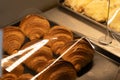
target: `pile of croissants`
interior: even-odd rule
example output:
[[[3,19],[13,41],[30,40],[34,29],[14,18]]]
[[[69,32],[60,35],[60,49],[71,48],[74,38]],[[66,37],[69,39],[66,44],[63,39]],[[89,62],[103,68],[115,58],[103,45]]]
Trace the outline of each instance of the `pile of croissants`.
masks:
[[[63,53],[71,46],[76,42],[72,31],[66,27],[57,25],[51,26],[49,21],[44,17],[41,16],[37,14],[29,14],[23,18],[20,22],[18,26],[13,26],[15,25],[9,26],[7,26],[3,28],[3,43],[4,57],[6,57],[15,54],[19,51],[24,49],[44,39],[48,39],[49,41],[48,43],[37,51],[31,56],[24,61],[23,63],[16,67],[13,71],[9,72],[8,72],[3,68],[3,74],[1,78],[3,80],[30,80],[34,75],[31,73],[25,72],[25,66],[32,71],[36,73],[36,74],[40,72],[48,66],[59,56]],[[51,67],[46,71],[40,75],[37,79],[38,80],[74,80],[77,78],[77,74],[80,70],[91,62],[94,56],[94,50],[87,40],[83,39],[80,41],[71,49],[59,60]],[[12,59],[9,63],[13,63]],[[9,65],[7,62],[6,66]],[[26,54],[27,54],[27,52],[23,53]],[[25,55],[21,55],[21,57],[23,56]]]

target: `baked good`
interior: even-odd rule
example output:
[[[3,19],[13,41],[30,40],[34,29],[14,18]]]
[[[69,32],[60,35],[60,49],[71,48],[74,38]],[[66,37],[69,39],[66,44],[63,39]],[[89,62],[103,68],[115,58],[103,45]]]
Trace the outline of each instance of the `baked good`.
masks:
[[[47,45],[50,47],[51,47],[52,51],[56,54],[58,55],[57,50],[59,50],[65,43],[73,40],[73,35],[72,31],[68,29],[63,26],[54,26],[48,31],[49,32],[45,34],[44,39],[49,39],[49,41]]]
[[[52,51],[49,47],[45,46],[44,46],[41,48],[32,55],[27,59],[24,61],[24,64],[31,69],[37,72],[39,72],[46,66],[48,61],[54,58],[53,57]],[[41,40],[33,40],[29,42],[28,42],[24,45],[23,45],[22,49],[23,49],[32,45],[33,44],[38,42],[39,41]],[[26,54],[25,52],[24,54]],[[23,54],[22,56],[24,56]]]
[[[20,27],[21,29],[24,33],[30,40],[37,39],[41,38],[50,28],[50,25],[47,19],[36,14],[37,15],[33,14],[31,14],[27,15],[22,21],[21,19]]]
[[[84,39],[80,41],[71,49],[62,57],[62,59],[69,62],[73,64],[77,72],[79,71],[89,63],[92,61],[94,55],[94,51],[92,47],[87,40]],[[64,52],[76,42],[76,40],[71,42],[65,43],[67,44],[63,46],[59,51],[60,54],[64,53]]]
[[[17,76],[15,74],[11,73],[5,73],[7,74],[3,74],[1,80],[17,80]]]
[[[45,59],[49,59],[48,60],[53,58],[53,54],[51,48],[47,47],[48,46],[44,46],[42,47],[27,59],[31,60],[29,58],[39,56],[45,56],[47,58]],[[42,40],[36,39],[34,40],[30,40],[32,41],[27,42],[22,46],[21,50],[31,46],[32,45]],[[25,52],[24,54],[26,54]]]
[[[120,32],[120,23],[119,19],[120,15],[120,10],[114,18],[112,17],[115,15],[116,11],[120,9],[120,0],[111,0],[111,5],[110,9],[109,20],[111,20],[111,22],[109,26],[111,29],[112,30],[118,32]]]
[[[19,27],[12,26],[8,26],[4,28],[3,29],[3,50],[7,52],[9,54],[13,54],[17,52],[20,48],[23,43],[24,43],[25,37],[23,33],[22,32]]]
[[[120,15],[120,10],[114,19],[113,19],[109,26],[111,30],[115,31],[116,32],[120,32],[120,19],[119,21]]]
[[[61,60],[58,61],[52,66],[47,70],[39,76],[37,80],[75,80],[77,76],[76,73],[76,72],[72,64],[68,62]],[[53,61],[48,62],[50,63]]]
[[[74,11],[81,12],[83,11],[85,6],[91,2],[93,0],[65,0],[64,3],[64,4],[74,10]]]
[[[29,73],[24,73],[26,74],[21,74],[23,75],[19,76],[17,80],[29,80],[34,76]]]
[[[9,73],[14,74],[16,74],[16,76],[21,76],[19,75],[23,74],[24,70],[24,68],[22,64],[19,65],[14,69],[10,72],[6,71],[5,69],[6,67],[11,65],[13,62],[11,61],[4,63],[4,67],[2,68],[3,74]]]
[[[92,0],[89,4],[85,6],[84,10],[84,14],[93,19],[99,22],[103,22],[106,21],[108,13],[108,8],[107,3],[108,5],[108,0]]]

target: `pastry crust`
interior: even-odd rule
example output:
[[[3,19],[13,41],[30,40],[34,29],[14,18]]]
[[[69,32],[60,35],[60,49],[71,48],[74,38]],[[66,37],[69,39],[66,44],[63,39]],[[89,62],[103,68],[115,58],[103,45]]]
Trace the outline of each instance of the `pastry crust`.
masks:
[[[61,61],[58,61],[51,67],[46,71],[38,77],[38,80],[64,80],[62,79],[67,80],[75,80],[77,76],[76,73],[76,72],[72,64],[68,62],[60,60]],[[49,63],[50,64],[52,61]]]
[[[99,22],[103,22],[106,21],[108,12],[108,6],[107,8],[108,2],[108,0],[94,0],[90,2],[84,9],[84,14],[93,19]]]
[[[45,19],[45,18],[38,15],[33,14],[29,15],[31,14],[28,15],[21,21],[20,26],[21,29],[24,33],[30,40],[37,39],[41,38],[50,28],[50,25],[47,19]]]
[[[51,47],[51,48],[55,54],[59,55],[57,52],[65,43],[73,40],[73,35],[72,31],[68,29],[63,26],[54,26],[48,31],[50,32],[46,33],[46,36],[45,34],[44,39],[49,39],[50,40],[47,45],[50,47]]]
[[[25,36],[22,32],[19,27],[13,26],[8,26],[4,28],[3,31],[3,47],[4,51],[5,51],[9,54],[13,54],[17,52],[21,47],[24,42],[25,38]]]
[[[94,53],[94,51],[90,44],[85,40],[82,40],[79,42],[71,49],[62,57],[62,59],[69,62],[73,64],[77,72],[79,71],[89,63],[92,61]],[[63,46],[59,51],[60,54],[64,53],[67,49],[75,43],[75,41],[67,43],[65,43],[67,44]]]
[[[93,0],[65,0],[64,3],[65,5],[73,9],[74,11],[81,12],[83,11],[85,6],[91,2]]]

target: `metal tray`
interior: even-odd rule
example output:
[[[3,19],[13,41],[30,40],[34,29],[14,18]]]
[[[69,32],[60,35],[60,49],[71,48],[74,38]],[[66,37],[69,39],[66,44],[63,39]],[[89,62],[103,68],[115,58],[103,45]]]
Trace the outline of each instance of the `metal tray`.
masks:
[[[104,29],[106,29],[107,25],[107,23],[105,22],[98,22],[91,18],[85,15],[84,12],[77,12],[72,9],[69,7],[65,5],[64,4],[64,0],[59,0],[59,5],[63,8],[74,13],[75,14],[76,14],[81,17],[99,26],[103,28]],[[120,42],[120,38],[117,37],[120,37],[120,33],[113,30],[108,27],[110,32],[112,33],[110,35],[115,39]]]
[[[85,13],[81,12],[77,12],[70,8],[65,5],[64,4],[64,0],[59,0],[59,5],[64,8],[80,16],[91,22],[92,22],[104,28],[106,28],[106,23],[104,22],[98,22],[91,18],[83,14]]]

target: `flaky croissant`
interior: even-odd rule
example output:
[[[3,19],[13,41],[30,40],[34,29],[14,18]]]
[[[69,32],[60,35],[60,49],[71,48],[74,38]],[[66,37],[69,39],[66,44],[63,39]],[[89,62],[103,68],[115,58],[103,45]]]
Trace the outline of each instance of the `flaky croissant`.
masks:
[[[11,73],[5,73],[7,74],[3,74],[1,79],[0,80],[17,80],[17,76],[15,74]]]
[[[78,42],[72,49],[68,50],[68,52],[61,58],[64,60],[72,63],[74,66],[77,72],[80,70],[82,70],[80,69],[86,66],[86,65],[92,61],[94,55],[94,51],[92,47],[89,43],[89,42],[86,41],[86,40],[82,40]],[[77,41],[71,41],[73,42],[69,42],[65,45],[59,50],[59,53],[62,54],[71,46]]]
[[[21,46],[24,42],[25,38],[24,34],[22,32],[19,27],[12,26],[8,26],[4,28],[3,29],[3,47],[4,51],[5,51],[9,54],[13,54],[19,50]]]
[[[21,74],[23,75],[19,76],[17,80],[29,80],[34,76],[29,73],[24,73],[26,74]]]
[[[72,64],[68,62],[61,60],[58,61],[46,71],[39,76],[37,80],[75,80],[77,75],[76,76],[76,72]],[[53,62],[53,60],[48,62],[50,63],[49,64]]]
[[[40,72],[46,65],[49,60],[53,59],[53,56],[52,51],[49,47],[45,46],[43,46],[43,47],[38,50],[39,51],[34,52],[34,54],[29,57],[29,58],[24,61],[24,64],[31,69],[37,72]],[[33,40],[29,42],[24,45],[23,45],[22,49],[23,49],[32,45],[33,44],[38,42],[40,40]],[[26,54],[25,52],[24,54]],[[23,56],[24,56],[24,55],[23,54]]]
[[[21,29],[24,33],[30,40],[37,39],[41,38],[50,28],[50,25],[47,19],[45,19],[45,18],[38,15],[32,14],[27,15],[22,21],[21,20],[20,27]]]
[[[51,48],[55,54],[59,54],[56,52],[66,43],[73,40],[73,35],[72,31],[68,29],[63,26],[53,26],[49,31],[49,32],[45,34],[44,39],[49,39],[50,40],[48,44],[47,44],[50,48],[51,46]]]

